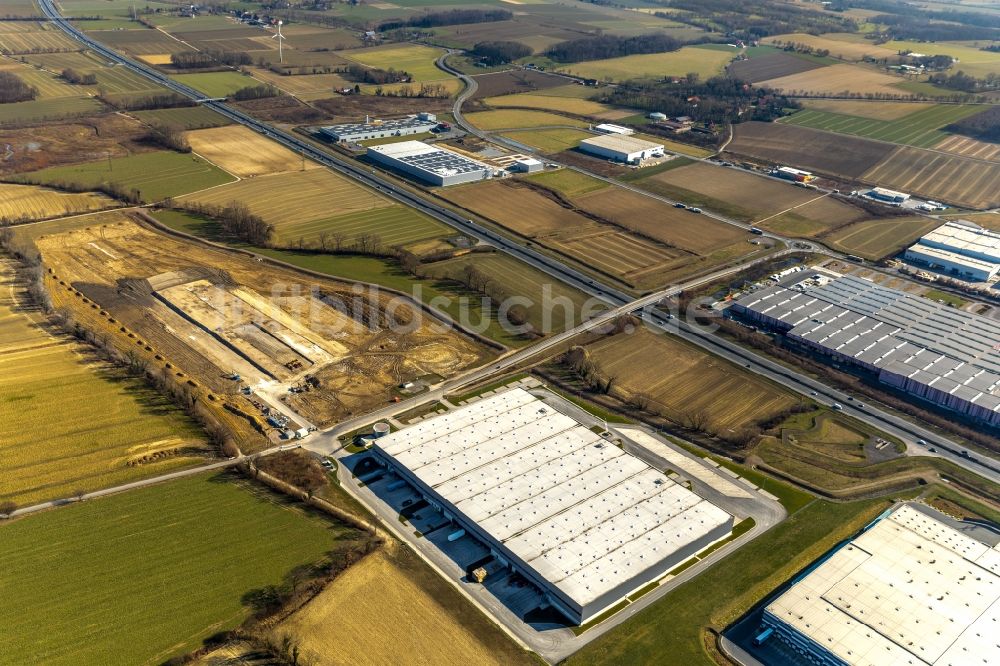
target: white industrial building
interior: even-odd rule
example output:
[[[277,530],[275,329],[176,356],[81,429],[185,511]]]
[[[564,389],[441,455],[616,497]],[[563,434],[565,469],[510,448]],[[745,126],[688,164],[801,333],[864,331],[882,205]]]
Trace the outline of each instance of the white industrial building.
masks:
[[[631,128],[609,123],[604,123],[594,126],[595,130],[606,134],[629,135],[634,134],[635,130]]]
[[[549,603],[573,621],[583,624],[715,542],[730,536],[734,517],[518,387],[374,440],[374,450],[389,468],[412,485],[428,503],[489,549],[497,561],[523,575],[545,594]]]
[[[866,279],[848,275],[814,287],[801,283],[794,288],[778,285],[756,291],[733,302],[731,311],[743,318],[783,334],[790,340],[830,357],[834,361],[875,373],[881,382],[938,405],[994,426],[1000,426],[1000,330],[993,319],[938,304],[926,298],[883,286]]]
[[[429,132],[438,125],[436,115],[428,113],[421,113],[416,116],[394,120],[377,120],[358,123],[341,124],[321,127],[319,132],[329,139],[335,141],[352,142],[391,137],[411,135]]]
[[[418,141],[404,141],[395,143],[369,147],[366,154],[370,159],[416,177],[433,185],[444,186],[487,179],[493,174],[494,168],[454,152]]]
[[[586,139],[580,142],[579,147],[582,151],[605,158],[626,163],[635,163],[641,160],[664,155],[664,146],[633,137],[614,134],[610,134]]]
[[[889,203],[900,204],[906,201],[910,198],[910,194],[879,187],[875,187],[864,194],[870,198]]]
[[[988,281],[994,279],[1000,272],[1000,233],[995,232],[961,222],[948,222],[922,237],[912,246],[905,251],[904,258],[940,271],[954,274],[965,279],[980,281]]]
[[[765,608],[762,624],[811,664],[883,666],[963,666],[1000,664],[1000,548],[978,541],[917,508],[904,504],[893,510],[797,580]]]
[[[527,157],[514,160],[510,168],[515,172],[528,173],[532,173],[544,170],[544,165],[540,160],[533,158]]]

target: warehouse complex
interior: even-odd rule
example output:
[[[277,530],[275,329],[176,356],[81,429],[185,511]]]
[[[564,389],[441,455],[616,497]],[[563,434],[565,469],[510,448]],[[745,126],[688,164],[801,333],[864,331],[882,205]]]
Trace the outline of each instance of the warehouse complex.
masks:
[[[374,449],[384,465],[412,485],[429,504],[489,548],[495,560],[524,576],[544,593],[549,603],[575,623],[584,623],[732,532],[733,517],[519,387],[374,440]]]
[[[1000,272],[1000,233],[995,232],[962,222],[948,222],[922,237],[914,245],[907,249],[904,255],[904,259],[944,272],[951,273],[966,279],[981,281],[993,280]]]
[[[805,663],[839,666],[846,664],[950,666],[1000,664],[1000,548],[978,541],[911,505],[901,505],[822,561],[765,608],[762,625],[802,656]]]
[[[375,161],[416,177],[421,180],[433,185],[444,186],[486,179],[492,175],[493,168],[457,153],[418,141],[401,142],[369,147],[366,155]]]
[[[438,122],[434,114],[423,113],[419,115],[397,120],[378,120],[362,123],[351,123],[320,127],[320,133],[327,138],[334,141],[352,142],[391,137],[411,135],[429,132],[437,126]]]
[[[853,276],[845,276],[815,287],[804,286],[808,281],[790,286],[777,285],[754,292],[734,302],[731,309],[734,314],[782,333],[788,338],[841,362],[877,373],[881,382],[993,426],[1000,426],[1000,331],[994,321],[982,316],[943,306],[924,298],[879,285],[871,281]]]
[[[618,134],[607,134],[580,141],[579,148],[584,152],[616,161],[628,163],[635,163],[643,159],[654,157],[662,157],[664,153],[664,146],[630,136]]]

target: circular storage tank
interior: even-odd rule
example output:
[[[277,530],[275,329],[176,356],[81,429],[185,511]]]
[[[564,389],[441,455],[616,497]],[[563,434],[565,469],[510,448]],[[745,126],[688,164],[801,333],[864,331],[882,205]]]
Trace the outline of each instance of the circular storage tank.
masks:
[[[389,434],[390,430],[389,424],[384,422],[378,422],[373,427],[373,433],[375,438],[379,438]]]

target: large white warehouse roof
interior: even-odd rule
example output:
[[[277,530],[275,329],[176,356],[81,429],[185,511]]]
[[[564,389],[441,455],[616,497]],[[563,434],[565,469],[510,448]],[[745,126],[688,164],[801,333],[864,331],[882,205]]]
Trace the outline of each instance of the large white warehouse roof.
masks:
[[[628,583],[679,552],[722,530],[727,535],[731,525],[731,516],[522,389],[513,389],[374,441],[376,446],[424,484],[581,609]]]
[[[766,608],[765,625],[774,619],[847,664],[879,666],[910,665],[950,666],[1000,664],[1000,550],[966,536],[946,524],[908,505],[902,505],[802,578]]]
[[[1000,233],[994,232],[984,229],[979,229],[953,222],[948,222],[921,237],[920,243],[930,245],[966,255],[987,259],[995,263],[1000,263]]]
[[[643,151],[654,150],[663,150],[663,144],[658,144],[630,136],[615,134],[607,134],[586,139],[581,142],[581,146],[594,146],[619,152],[623,154],[630,154]]]

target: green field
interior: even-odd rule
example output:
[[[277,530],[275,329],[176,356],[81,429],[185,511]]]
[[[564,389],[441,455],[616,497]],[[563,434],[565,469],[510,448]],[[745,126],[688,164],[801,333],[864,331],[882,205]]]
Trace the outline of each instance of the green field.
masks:
[[[568,168],[550,171],[533,174],[524,179],[555,190],[569,197],[577,196],[608,187],[608,183]]]
[[[381,69],[387,70],[391,68],[404,71],[410,74],[414,82],[432,81],[450,78],[448,74],[436,67],[435,61],[444,52],[440,49],[421,45],[404,45],[379,48],[358,49],[340,52],[341,55],[362,64]]]
[[[23,312],[15,308],[6,290],[0,298],[0,500],[12,500],[23,506],[74,495],[77,490],[91,491],[169,472],[204,460],[196,455],[167,455],[136,464],[142,458],[183,450],[192,452],[201,446],[206,437],[177,407],[139,380],[128,378],[123,372],[86,356],[84,348],[78,348],[65,337],[52,337]],[[0,265],[4,279],[9,277],[6,265]]]
[[[147,123],[158,123],[185,130],[201,129],[231,124],[227,118],[204,106],[188,107],[130,112],[132,115]]]
[[[102,111],[104,107],[99,101],[92,97],[75,97],[51,98],[24,102],[0,104],[0,124],[11,123],[34,122],[45,120],[54,120],[92,114]]]
[[[156,664],[200,646],[206,636],[237,626],[249,611],[241,600],[246,593],[280,583],[292,568],[321,560],[354,532],[285,504],[280,497],[222,476],[199,475],[61,508],[0,526],[0,592],[8,610],[0,637],[0,664]]]
[[[541,151],[545,153],[556,153],[577,147],[581,141],[594,135],[586,131],[566,128],[528,130],[503,133],[501,136]]]
[[[69,182],[91,187],[105,183],[116,182],[129,189],[137,188],[143,201],[157,201],[226,183],[234,180],[231,176],[196,155],[178,153],[170,151],[157,151],[125,157],[67,166],[50,168],[21,175],[27,182],[47,184]]]
[[[377,235],[385,247],[409,246],[422,241],[453,235],[448,227],[415,211],[410,207],[398,205],[378,208],[368,211],[362,211],[315,220],[285,224],[279,228],[278,237],[286,242],[303,238],[314,241],[324,232],[343,234],[349,242],[367,234]]]
[[[931,148],[949,135],[939,129],[948,124],[982,111],[984,107],[977,105],[937,105],[914,112],[896,120],[881,120],[808,109],[800,111],[782,120],[783,123],[801,126],[924,148]]]
[[[764,534],[591,643],[566,660],[565,664],[665,664],[681,666],[712,665],[718,663],[705,651],[706,631],[710,626],[720,631],[738,618],[760,600],[798,571],[840,541],[856,532],[890,504],[884,500],[844,503],[816,500]]]
[[[226,97],[243,88],[264,85],[268,85],[250,76],[233,71],[196,73],[174,75],[170,77],[183,84],[191,87],[203,93],[209,97]]]
[[[636,78],[661,77],[665,75],[682,76],[694,72],[706,79],[721,73],[724,67],[735,55],[735,49],[721,50],[696,46],[684,47],[677,51],[664,53],[633,55],[615,58],[560,65],[558,69],[573,75],[601,80],[619,81]]]
[[[824,237],[824,242],[830,247],[875,261],[898,252],[924,234],[940,225],[940,220],[928,217],[896,217],[882,219],[866,220],[843,227]]]

